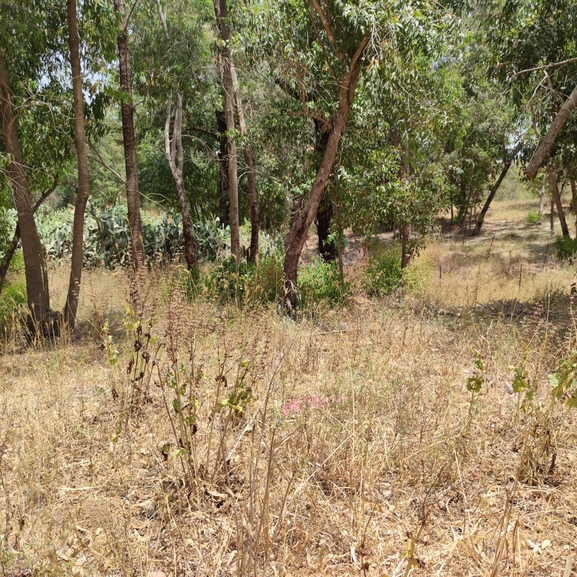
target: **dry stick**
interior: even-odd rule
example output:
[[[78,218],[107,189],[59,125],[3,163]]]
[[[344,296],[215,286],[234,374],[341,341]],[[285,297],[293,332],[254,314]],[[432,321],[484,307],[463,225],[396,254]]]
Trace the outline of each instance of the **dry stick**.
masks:
[[[572,571],[573,563],[573,559],[571,555],[567,556],[565,568],[564,575],[563,577],[570,577]]]

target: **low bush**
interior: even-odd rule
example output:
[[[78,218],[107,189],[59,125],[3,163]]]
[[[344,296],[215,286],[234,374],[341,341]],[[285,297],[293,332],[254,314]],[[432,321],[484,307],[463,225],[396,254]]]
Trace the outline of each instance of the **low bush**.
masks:
[[[569,237],[561,237],[557,237],[555,241],[555,245],[557,253],[557,257],[562,260],[572,259],[577,252],[577,238],[573,239]]]
[[[391,293],[400,287],[403,276],[401,265],[401,250],[400,245],[396,244],[386,248],[378,248],[371,253],[362,284],[365,291],[371,296],[381,297]]]
[[[298,280],[298,292],[300,300],[300,306],[305,309],[320,304],[326,304],[331,305],[342,304],[348,297],[350,293],[350,285],[344,281],[339,271],[337,261],[327,263],[319,258],[314,260],[312,264],[299,271]]]
[[[240,306],[249,306],[255,304],[262,304],[276,301],[282,289],[282,261],[275,256],[262,258],[258,263],[247,263],[244,259],[239,262],[232,258],[223,259],[210,268],[202,283],[206,293],[211,296],[215,296],[224,301],[231,301]]]
[[[527,224],[531,225],[535,225],[539,223],[540,219],[539,214],[534,212],[530,212],[526,217],[526,220]]]
[[[14,324],[15,320],[19,319],[26,314],[27,295],[25,278],[24,277],[24,265],[22,251],[17,251],[14,256],[11,263],[7,279],[0,294],[0,333],[4,334],[9,331]]]

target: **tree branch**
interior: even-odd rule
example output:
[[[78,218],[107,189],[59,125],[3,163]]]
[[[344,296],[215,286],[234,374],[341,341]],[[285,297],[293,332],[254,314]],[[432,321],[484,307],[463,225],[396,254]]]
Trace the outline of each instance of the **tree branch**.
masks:
[[[344,62],[344,57],[338,48],[335,37],[327,17],[319,3],[318,0],[311,0],[311,4],[317,13],[322,23],[331,45],[339,61]]]
[[[127,16],[123,25],[123,32],[126,33],[128,28],[129,23],[133,13],[139,0],[135,0]]]
[[[114,169],[107,164],[102,157],[94,145],[90,143],[87,144],[91,150],[96,156],[96,161],[108,170],[117,177],[117,178],[122,184],[126,184],[126,180]]]
[[[518,72],[514,74],[509,78],[509,83],[515,78],[523,74],[541,70],[547,70],[551,68],[559,67],[572,62],[577,62],[577,57],[573,57],[568,59],[554,63],[523,70]]]

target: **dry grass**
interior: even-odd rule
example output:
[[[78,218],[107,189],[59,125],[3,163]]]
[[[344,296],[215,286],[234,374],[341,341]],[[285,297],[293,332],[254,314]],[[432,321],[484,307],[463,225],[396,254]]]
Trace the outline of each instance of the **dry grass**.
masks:
[[[530,315],[516,322],[505,316],[433,315],[430,308],[358,299],[347,308],[295,324],[268,309],[242,312],[203,301],[190,303],[161,276],[152,279],[141,332],[123,308],[128,289],[123,276],[97,272],[86,275],[83,338],[38,350],[17,349],[18,342],[7,343],[0,368],[0,575],[144,575],[157,569],[174,576],[282,575],[453,576],[561,576],[577,542],[575,411],[551,400],[547,377],[575,345],[575,332]],[[506,253],[511,241],[495,239],[487,259],[488,231],[483,239],[466,239],[465,247],[480,255],[472,265],[451,255],[458,240],[432,246],[423,257],[447,267],[439,285],[434,275],[420,296],[425,303],[459,307],[500,299],[521,298],[505,282],[508,267],[496,255]],[[537,389],[536,401],[521,409],[519,395],[509,392],[513,376],[510,365],[524,368]],[[482,392],[473,398],[466,387],[478,349],[485,363]],[[108,316],[114,326],[108,354],[119,348],[119,363],[111,366],[96,330]],[[466,298],[469,271],[479,270],[494,293],[477,277],[477,301]],[[568,275],[563,267],[547,260],[550,274]],[[127,331],[120,332],[119,317],[125,317]],[[525,294],[535,298],[540,289]]]

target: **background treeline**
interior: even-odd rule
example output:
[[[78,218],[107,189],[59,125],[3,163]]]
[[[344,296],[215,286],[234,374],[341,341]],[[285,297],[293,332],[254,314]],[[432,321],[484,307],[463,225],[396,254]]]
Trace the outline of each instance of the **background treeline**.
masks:
[[[550,141],[541,162],[547,170],[530,188],[555,202],[563,233],[562,250],[571,255],[574,249],[561,197],[565,185],[576,199],[575,183],[577,122],[571,113],[577,101],[577,13],[569,1],[408,2],[309,0],[248,1],[224,0],[108,0],[4,0],[0,5],[0,282],[4,285],[12,258],[21,246],[31,326],[51,332],[57,319],[74,328],[83,265],[128,266],[134,271],[182,259],[195,283],[202,283],[199,261],[218,261],[221,284],[238,292],[240,274],[259,279],[261,266],[270,280],[264,293],[291,312],[304,301],[307,282],[322,284],[333,301],[346,292],[342,260],[346,228],[369,235],[393,229],[399,242],[393,254],[375,256],[368,269],[383,287],[368,291],[377,294],[397,285],[412,256],[422,247],[444,213],[465,232],[480,233],[490,203],[511,165],[525,166],[540,141]],[[70,260],[70,285],[63,311],[51,309],[46,259]],[[297,275],[301,253],[312,223],[316,225],[321,258],[314,271]]]

